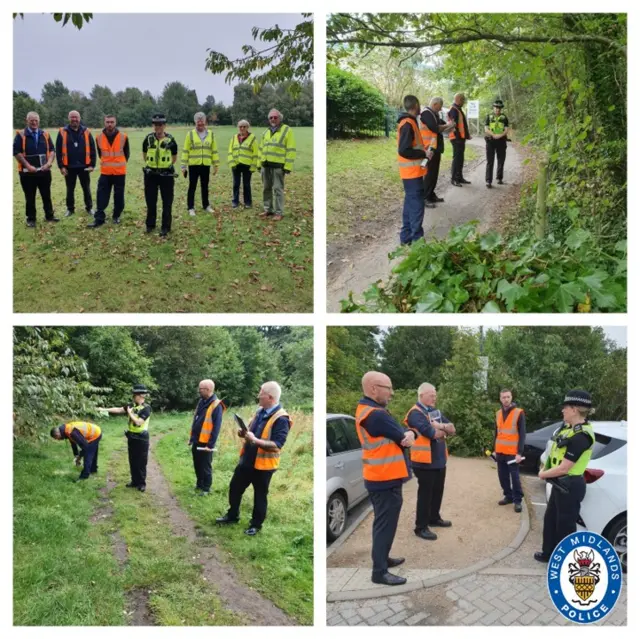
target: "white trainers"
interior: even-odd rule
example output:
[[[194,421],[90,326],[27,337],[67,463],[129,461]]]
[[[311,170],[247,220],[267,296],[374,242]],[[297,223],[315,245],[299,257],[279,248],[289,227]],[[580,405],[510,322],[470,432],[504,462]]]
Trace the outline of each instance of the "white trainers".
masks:
[[[196,215],[195,210],[195,209],[191,208],[193,209],[189,209],[188,212],[190,216],[194,216]]]
[[[214,213],[214,209],[210,206],[209,206],[205,209],[206,211],[206,212],[210,213]]]

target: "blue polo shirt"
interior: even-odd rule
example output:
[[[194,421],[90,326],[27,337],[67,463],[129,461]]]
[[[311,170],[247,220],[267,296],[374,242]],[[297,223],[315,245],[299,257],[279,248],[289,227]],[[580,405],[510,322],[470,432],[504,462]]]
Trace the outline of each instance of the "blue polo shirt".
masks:
[[[53,144],[49,136],[45,135],[45,131],[41,129],[33,130],[26,128],[22,132],[25,136],[25,149],[24,154],[28,162],[36,167],[41,166],[38,156],[43,155],[46,157],[53,149]],[[13,145],[13,156],[23,152],[23,142],[21,134],[16,134]]]
[[[288,416],[281,416],[273,424],[269,438],[281,451],[286,441],[290,427],[290,420]],[[257,438],[261,438],[267,422],[272,414],[282,407],[278,404],[268,409],[261,408],[250,426],[250,430]],[[251,446],[245,446],[244,453],[239,462],[243,467],[254,468],[258,447],[251,444]],[[260,472],[275,472],[270,470]]]
[[[425,470],[432,469],[441,469],[446,467],[446,447],[444,438],[434,439],[436,431],[425,414],[420,411],[415,410],[410,413],[407,421],[409,425],[419,431],[420,434],[430,439],[431,443],[431,452],[432,460],[431,464],[412,462],[413,468]],[[420,402],[416,402],[418,406],[427,413],[431,413],[438,410],[431,406],[426,406]],[[441,423],[452,423],[445,416],[440,413],[440,417],[435,420]]]
[[[372,399],[365,396],[358,403],[381,409],[371,412],[361,424],[362,428],[372,437],[385,437],[395,442],[404,456],[407,465],[408,477],[405,479],[397,479],[386,481],[372,481],[364,480],[365,488],[370,492],[376,492],[399,486],[412,477],[409,456],[409,450],[399,445],[406,435],[406,429],[397,422],[391,415],[386,408]]]

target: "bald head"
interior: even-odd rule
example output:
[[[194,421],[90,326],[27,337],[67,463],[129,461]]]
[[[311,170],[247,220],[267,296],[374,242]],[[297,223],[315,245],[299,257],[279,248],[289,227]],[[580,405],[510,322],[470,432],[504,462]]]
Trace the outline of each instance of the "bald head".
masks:
[[[209,379],[204,379],[199,384],[199,393],[201,398],[207,399],[213,395],[215,389],[215,385],[213,381]]]
[[[362,384],[363,394],[371,399],[384,406],[388,404],[393,394],[392,384],[390,378],[386,375],[377,371],[369,371],[362,377]]]
[[[74,130],[79,128],[81,120],[81,117],[79,112],[75,110],[71,110],[68,115],[69,124]]]

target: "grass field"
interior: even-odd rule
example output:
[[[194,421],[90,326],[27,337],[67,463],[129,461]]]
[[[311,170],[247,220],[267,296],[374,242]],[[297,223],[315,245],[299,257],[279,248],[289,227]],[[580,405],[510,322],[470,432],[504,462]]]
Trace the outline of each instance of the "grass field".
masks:
[[[295,128],[297,157],[292,174],[286,177],[285,218],[279,223],[260,220],[262,188],[259,174],[254,174],[252,181],[254,209],[231,209],[232,177],[227,162],[228,143],[237,128],[226,126],[215,129],[221,160],[220,172],[210,180],[210,196],[214,215],[202,212],[199,189],[196,194],[196,218],[189,217],[186,205],[187,181],[180,176],[176,181],[172,232],[167,240],[145,232],[145,208],[142,166],[142,142],[148,130],[127,130],[132,152],[128,167],[124,214],[120,226],[111,225],[113,198],[107,211],[107,225],[98,229],[86,229],[91,218],[85,214],[80,186],[76,187],[76,215],[64,219],[66,191],[64,179],[54,163],[52,195],[56,216],[62,218],[58,224],[46,224],[39,198],[36,230],[25,227],[24,196],[14,171],[14,312],[311,312],[313,295],[313,128]],[[167,128],[175,136],[181,149],[188,128]],[[91,175],[94,204],[98,173]]]
[[[386,215],[389,209],[401,207],[404,193],[397,166],[397,145],[395,136],[388,138],[382,138],[327,141],[327,230],[329,239],[332,234],[341,235],[350,235],[359,224],[379,215]],[[446,179],[450,167],[452,154],[451,145],[445,140],[445,151],[440,168],[440,180]],[[474,159],[476,155],[474,147],[467,147],[465,154],[465,161]]]
[[[131,622],[129,604],[132,594],[143,589],[150,592],[148,605],[156,625],[237,625],[243,622],[222,606],[213,584],[205,584],[191,544],[173,533],[165,510],[155,502],[151,491],[144,494],[124,488],[129,476],[123,418],[102,418],[103,436],[100,447],[98,475],[76,485],[71,481],[78,475],[68,443],[49,441],[40,443],[17,441],[14,448],[14,625],[126,625]],[[152,418],[152,433],[164,437],[157,444],[156,458],[183,508],[211,542],[224,551],[225,559],[233,564],[241,578],[303,625],[313,623],[313,467],[312,416],[293,412],[294,426],[283,452],[282,464],[271,485],[269,512],[263,531],[255,539],[244,536],[240,527],[217,528],[212,522],[226,507],[228,483],[237,460],[238,443],[231,417],[225,417],[214,460],[214,483],[211,497],[197,499],[193,493],[194,477],[190,452],[186,444],[192,414],[157,415]],[[116,484],[109,494],[110,513],[106,515],[100,490],[105,488],[107,471]],[[117,535],[126,543],[126,563],[122,567],[114,556]],[[242,522],[248,518],[252,500],[250,488],[243,503]],[[249,409],[241,409],[243,415],[249,416]]]

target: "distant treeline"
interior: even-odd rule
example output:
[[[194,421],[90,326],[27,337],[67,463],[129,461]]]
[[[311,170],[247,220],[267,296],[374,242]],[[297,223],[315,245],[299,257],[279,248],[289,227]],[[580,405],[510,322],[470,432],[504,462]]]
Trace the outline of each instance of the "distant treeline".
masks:
[[[209,94],[203,103],[199,102],[196,91],[177,81],[167,83],[159,96],[155,97],[147,90],[131,87],[114,93],[108,86],[95,85],[88,96],[79,91],[71,90],[59,80],[44,83],[41,100],[37,100],[24,91],[13,91],[13,128],[24,128],[26,114],[30,111],[39,112],[42,128],[57,128],[67,123],[69,110],[79,110],[83,123],[92,128],[102,127],[105,114],[115,115],[121,127],[149,127],[154,112],[163,112],[169,123],[192,124],[194,113],[201,111],[207,115],[210,122],[225,125],[235,124],[241,119],[248,119],[252,125],[259,127],[268,125],[267,112],[272,108],[276,108],[283,113],[285,122],[293,126],[313,126],[313,81],[306,82],[297,96],[293,98],[285,82],[276,86],[266,85],[256,93],[250,84],[239,84],[234,87],[234,98],[232,106],[226,106]]]

